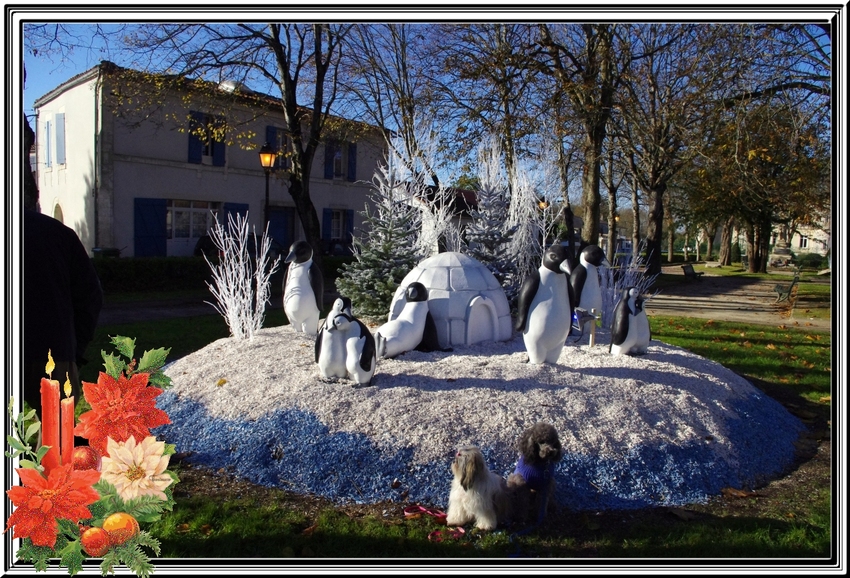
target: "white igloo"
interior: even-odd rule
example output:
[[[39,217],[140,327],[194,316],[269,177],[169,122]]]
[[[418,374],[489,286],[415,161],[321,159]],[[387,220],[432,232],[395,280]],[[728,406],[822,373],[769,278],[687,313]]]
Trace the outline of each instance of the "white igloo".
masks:
[[[405,276],[395,293],[391,304],[388,321],[394,320],[404,307],[404,293],[409,284],[419,281],[428,289],[428,303],[430,312],[436,324],[440,346],[446,348],[456,345],[468,345],[485,341],[508,341],[512,336],[512,322],[509,305],[504,292],[496,278],[482,263],[471,257],[457,252],[448,252],[438,254],[421,262]]]

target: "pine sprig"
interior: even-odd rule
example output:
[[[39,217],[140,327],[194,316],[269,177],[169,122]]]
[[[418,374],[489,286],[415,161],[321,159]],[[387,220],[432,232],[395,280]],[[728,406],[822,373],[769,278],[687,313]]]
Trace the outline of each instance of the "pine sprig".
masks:
[[[73,540],[68,542],[66,546],[60,550],[57,550],[60,558],[60,567],[66,567],[70,575],[74,575],[78,573],[83,569],[82,564],[86,557],[82,551],[80,540]]]
[[[102,575],[114,574],[114,567],[118,565],[123,564],[140,578],[149,578],[155,569],[147,555],[142,549],[143,546],[151,549],[158,556],[161,550],[159,541],[148,533],[141,530],[138,534],[123,544],[111,548],[104,556],[100,566]]]
[[[125,501],[120,496],[113,485],[102,479],[92,487],[101,495],[100,500],[96,503],[99,507],[90,509],[93,515],[92,525],[100,525],[104,519],[113,513],[122,512],[129,514],[135,518],[141,523],[148,523],[158,521],[163,511],[172,511],[175,504],[171,488],[178,480],[175,474],[167,470],[163,473],[170,476],[176,481],[165,489],[166,501],[154,495],[147,495]]]
[[[16,554],[17,559],[22,562],[27,562],[32,563],[35,571],[46,571],[49,567],[50,559],[55,556],[55,549],[45,546],[35,546],[32,542],[30,538],[23,538],[21,545]],[[64,548],[67,544],[67,540],[59,536],[56,545],[57,547]]]

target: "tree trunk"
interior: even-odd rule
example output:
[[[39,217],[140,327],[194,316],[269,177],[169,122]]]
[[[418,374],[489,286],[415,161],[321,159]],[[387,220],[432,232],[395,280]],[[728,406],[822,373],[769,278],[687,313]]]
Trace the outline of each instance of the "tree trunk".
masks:
[[[700,262],[701,258],[701,242],[700,238],[702,233],[698,226],[695,233],[695,260]]]
[[[657,186],[649,191],[649,213],[647,227],[647,267],[646,271],[647,275],[661,274],[661,263],[662,241],[664,214],[664,193],[666,186],[662,184]]]
[[[606,252],[609,263],[613,265],[616,262],[615,255],[617,244],[617,199],[616,201],[617,186],[614,182],[613,163],[613,148],[609,148],[608,162],[606,168],[606,172],[608,192],[608,213],[607,217],[608,231]]]
[[[750,273],[754,273],[758,271],[758,256],[756,246],[755,226],[750,222],[746,222],[745,233],[747,248],[748,263],[747,270]]]
[[[640,246],[641,241],[640,228],[639,189],[637,178],[633,176],[632,195],[633,221],[632,238],[632,258],[636,256]]]
[[[760,265],[758,271],[766,274],[769,257],[769,245],[772,228],[772,223],[768,220],[762,222],[759,229]]]
[[[310,197],[307,183],[295,177],[293,172],[290,177],[289,193],[293,199],[300,222],[304,231],[306,241],[313,249],[313,262],[320,266],[322,265],[322,261],[323,249],[321,239],[321,228],[315,207]]]
[[[729,216],[723,224],[721,235],[719,259],[720,266],[730,266],[732,263],[732,241],[734,218]]]
[[[713,249],[713,244],[714,238],[716,234],[716,225],[705,227],[704,233],[706,238],[706,244],[705,261],[712,261]]]
[[[582,178],[582,203],[584,211],[583,216],[582,238],[583,244],[592,245],[598,245],[601,198],[600,194],[601,170],[601,154],[605,133],[605,127],[604,122],[601,127],[597,127],[593,130],[589,131],[585,141],[585,153],[584,168]]]
[[[665,213],[664,220],[666,222],[668,233],[668,241],[667,262],[670,263],[674,262],[675,248],[675,225],[672,212],[669,207],[670,203],[669,196],[665,196],[663,200],[663,205]]]

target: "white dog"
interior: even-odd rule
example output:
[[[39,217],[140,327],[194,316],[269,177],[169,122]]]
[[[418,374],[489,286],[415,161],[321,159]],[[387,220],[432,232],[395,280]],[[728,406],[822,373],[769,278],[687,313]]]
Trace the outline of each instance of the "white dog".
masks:
[[[476,522],[474,527],[484,530],[492,530],[509,519],[511,503],[508,494],[505,480],[497,474],[489,471],[480,450],[473,446],[459,448],[451,465],[451,470],[454,476],[451,487],[446,522],[448,526],[460,526],[472,521]]]

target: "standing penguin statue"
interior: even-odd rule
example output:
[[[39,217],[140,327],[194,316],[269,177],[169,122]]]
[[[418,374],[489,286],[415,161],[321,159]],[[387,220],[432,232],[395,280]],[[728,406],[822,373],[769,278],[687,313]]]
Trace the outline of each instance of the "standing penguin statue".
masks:
[[[375,371],[377,359],[375,339],[368,327],[363,322],[351,315],[350,302],[347,311],[349,322],[345,346],[345,365],[349,379],[355,382],[355,387],[369,386]]]
[[[438,349],[440,344],[436,343],[436,325],[431,315],[427,301],[429,292],[421,282],[413,282],[405,290],[405,303],[403,309],[396,318],[380,326],[375,333],[377,352],[378,357],[385,358],[391,358],[408,351],[419,349],[424,351]]]
[[[290,246],[290,251],[284,262],[289,264],[284,284],[283,306],[285,314],[296,332],[302,332],[308,335],[316,335],[319,328],[319,316],[322,308],[324,287],[322,273],[319,267],[312,262],[313,251],[310,245],[305,241],[297,241]]]
[[[629,355],[646,353],[650,339],[650,328],[643,306],[643,300],[640,296],[637,287],[627,287],[622,289],[620,299],[614,310],[611,332],[611,343],[608,350],[614,355]]]
[[[336,299],[317,337],[315,347],[315,360],[319,367],[320,373],[325,379],[347,378],[355,382],[356,386],[369,386],[376,367],[376,351],[374,338],[366,325],[352,315],[350,299],[342,297]]]
[[[325,379],[347,378],[348,374],[346,363],[346,351],[347,331],[349,323],[345,311],[350,309],[350,301],[345,298],[340,298],[335,301],[322,326],[316,337],[315,348],[315,361],[318,365],[320,374]]]
[[[579,257],[579,263],[572,271],[570,275],[570,283],[573,294],[575,308],[586,314],[594,309],[598,312],[602,311],[603,302],[597,269],[601,266],[610,266],[601,248],[596,245],[589,245],[582,250]],[[595,322],[595,318],[585,315],[579,315],[578,327],[583,334],[590,331],[590,324]]]
[[[525,345],[531,364],[556,363],[570,333],[573,310],[568,279],[570,271],[567,249],[559,244],[553,244],[545,250],[540,268],[526,277],[519,292],[516,330],[522,332]]]

